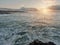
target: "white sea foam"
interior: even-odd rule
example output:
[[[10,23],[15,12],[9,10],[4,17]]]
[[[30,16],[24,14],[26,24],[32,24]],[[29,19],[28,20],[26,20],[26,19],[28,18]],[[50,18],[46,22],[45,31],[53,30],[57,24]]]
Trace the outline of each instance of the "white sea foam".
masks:
[[[55,24],[53,21],[54,24],[52,25],[51,26],[52,22],[50,23],[47,24],[47,23],[43,21],[42,23],[41,20],[37,17],[36,19],[36,15],[38,14],[25,13],[21,14],[23,13],[19,14],[21,13],[18,14],[6,14],[6,16],[2,15],[4,16],[0,16],[0,45],[17,45],[18,44],[23,45],[27,44],[36,39],[38,39],[44,42],[52,41],[53,42],[57,44],[58,45],[60,45],[60,29],[58,25],[56,27]]]

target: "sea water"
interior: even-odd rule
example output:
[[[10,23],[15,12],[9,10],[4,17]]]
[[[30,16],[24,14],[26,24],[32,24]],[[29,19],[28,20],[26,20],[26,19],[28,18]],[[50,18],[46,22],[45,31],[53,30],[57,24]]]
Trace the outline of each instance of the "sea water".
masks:
[[[44,42],[49,42],[49,41],[53,42],[58,45],[60,45],[60,13],[58,12],[54,12],[56,13],[51,14],[53,13],[46,14],[32,13],[22,13],[8,14],[0,14],[0,45],[27,45],[34,40],[37,39]]]

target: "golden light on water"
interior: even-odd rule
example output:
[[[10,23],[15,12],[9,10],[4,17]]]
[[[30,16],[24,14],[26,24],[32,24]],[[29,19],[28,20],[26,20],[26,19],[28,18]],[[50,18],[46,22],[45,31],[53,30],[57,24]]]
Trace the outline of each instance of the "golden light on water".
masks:
[[[56,4],[55,3],[54,1],[48,2],[50,1],[47,2],[46,0],[44,5],[43,3],[40,9],[40,14],[36,15],[35,16],[36,20],[37,18],[37,22],[42,22],[41,24],[44,23],[43,25],[47,25],[45,24],[52,25],[54,23],[54,19],[53,21],[54,17],[54,12],[52,12],[52,10],[47,7],[54,5],[52,4]],[[37,24],[39,25],[41,23]],[[50,5],[50,3],[51,3],[51,4]]]
[[[33,18],[35,22],[35,23],[32,24],[35,25],[45,25],[43,26],[47,25],[51,25],[54,24],[54,19],[53,21],[54,17],[54,12],[51,11],[48,7],[53,5],[54,3],[55,5],[55,0],[43,0],[43,2],[40,7],[40,12],[38,14],[33,16]]]
[[[43,26],[48,25],[52,25],[54,22],[53,18],[54,20],[54,12],[51,12],[48,8],[44,8],[42,9],[41,9],[40,13],[39,13],[36,15],[34,15],[35,18],[33,19],[36,19],[36,22],[41,22],[39,23],[35,23],[35,25],[45,25]]]

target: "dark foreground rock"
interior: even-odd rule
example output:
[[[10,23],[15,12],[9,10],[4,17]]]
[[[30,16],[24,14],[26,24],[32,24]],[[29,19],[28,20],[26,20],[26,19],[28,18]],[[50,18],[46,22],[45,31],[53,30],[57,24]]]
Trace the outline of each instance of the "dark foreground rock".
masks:
[[[38,40],[35,40],[28,45],[56,45],[56,44],[52,42],[44,43],[43,42]]]

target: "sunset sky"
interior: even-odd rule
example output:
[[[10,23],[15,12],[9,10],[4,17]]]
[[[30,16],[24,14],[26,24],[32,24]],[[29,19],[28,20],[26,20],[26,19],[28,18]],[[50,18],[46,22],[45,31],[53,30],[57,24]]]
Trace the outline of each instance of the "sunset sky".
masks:
[[[55,4],[59,4],[60,2],[60,0],[0,0],[0,8],[19,8],[24,6],[25,7],[35,7],[40,8],[41,6],[45,6]]]

